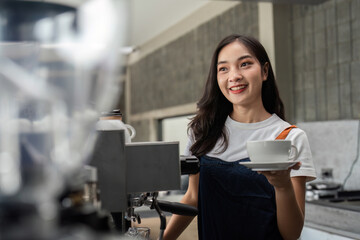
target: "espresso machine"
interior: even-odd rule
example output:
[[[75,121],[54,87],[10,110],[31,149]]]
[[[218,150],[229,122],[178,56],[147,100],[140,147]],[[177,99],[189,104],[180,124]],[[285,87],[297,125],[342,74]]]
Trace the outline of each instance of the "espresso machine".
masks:
[[[131,221],[140,223],[142,217],[134,211],[136,207],[147,206],[158,213],[160,220],[160,234],[159,239],[162,239],[162,234],[166,227],[166,220],[163,211],[181,215],[192,216],[197,216],[197,208],[180,203],[164,201],[157,199],[159,191],[179,190],[181,183],[181,175],[188,174],[193,174],[199,172],[199,160],[193,156],[184,157],[179,155],[179,142],[145,142],[125,143],[124,130],[114,130],[110,131],[98,131],[98,136],[93,155],[90,164],[98,170],[98,183],[100,194],[101,208],[105,209],[111,213],[115,227],[119,232],[124,233],[131,231]]]

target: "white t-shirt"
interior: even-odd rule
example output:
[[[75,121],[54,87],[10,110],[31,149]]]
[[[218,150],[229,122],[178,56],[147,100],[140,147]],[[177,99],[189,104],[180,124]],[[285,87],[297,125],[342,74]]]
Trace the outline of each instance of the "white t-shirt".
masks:
[[[225,161],[231,162],[246,158],[248,158],[248,154],[246,148],[246,141],[265,140],[273,140],[286,128],[290,126],[290,124],[284,121],[275,114],[274,113],[271,117],[263,121],[254,123],[243,123],[235,121],[228,116],[225,125],[228,136],[228,148],[223,152],[221,152],[222,148],[221,144],[223,140],[219,138],[214,148],[206,154],[211,157],[215,157]],[[315,170],[310,148],[307,137],[304,131],[298,128],[293,128],[285,139],[290,140],[297,149],[298,153],[297,161],[298,159],[302,164],[299,170],[291,170],[291,177],[300,176],[306,176],[308,181],[314,180],[316,176]],[[188,143],[185,149],[184,155],[192,155],[189,149],[193,143],[194,139],[190,135]]]

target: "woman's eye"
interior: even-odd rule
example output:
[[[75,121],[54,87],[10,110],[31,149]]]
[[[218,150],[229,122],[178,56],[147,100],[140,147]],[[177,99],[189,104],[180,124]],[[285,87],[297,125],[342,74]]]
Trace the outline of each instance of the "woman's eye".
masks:
[[[222,71],[226,71],[226,67],[220,67],[218,71],[221,72]]]
[[[245,67],[251,64],[248,62],[243,62],[245,63],[241,63],[241,67]]]

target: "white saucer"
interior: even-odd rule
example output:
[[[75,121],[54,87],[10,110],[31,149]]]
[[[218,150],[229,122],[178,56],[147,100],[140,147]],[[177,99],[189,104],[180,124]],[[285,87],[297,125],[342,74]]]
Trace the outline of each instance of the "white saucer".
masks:
[[[245,162],[239,162],[239,164],[243,165],[253,170],[254,171],[271,171],[282,170],[286,170],[294,165],[300,161],[289,161],[285,162],[281,162],[263,163]]]

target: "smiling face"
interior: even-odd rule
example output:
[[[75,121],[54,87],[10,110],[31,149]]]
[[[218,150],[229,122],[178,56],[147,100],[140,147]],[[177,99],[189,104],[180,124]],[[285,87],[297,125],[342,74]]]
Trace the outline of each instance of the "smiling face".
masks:
[[[234,108],[239,107],[246,108],[263,107],[261,96],[262,82],[267,80],[267,71],[268,65],[266,64],[262,67],[260,63],[254,55],[243,44],[238,41],[235,41],[225,46],[219,53],[217,64],[217,79],[219,87],[224,96],[233,104]]]

